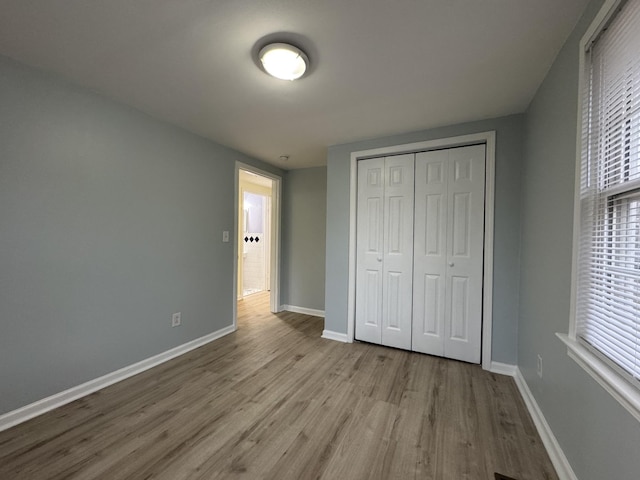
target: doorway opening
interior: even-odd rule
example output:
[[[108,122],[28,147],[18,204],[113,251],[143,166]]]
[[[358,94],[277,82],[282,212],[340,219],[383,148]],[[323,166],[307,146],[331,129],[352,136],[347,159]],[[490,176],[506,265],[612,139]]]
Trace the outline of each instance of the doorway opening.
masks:
[[[235,246],[236,254],[236,273],[234,302],[260,298],[259,304],[264,306],[268,304],[269,310],[273,312],[279,312],[279,278],[278,263],[280,237],[279,233],[280,213],[280,177],[268,173],[248,165],[236,163],[236,223],[237,241]],[[237,302],[234,309],[234,323],[237,327]]]
[[[272,180],[254,173],[240,170],[239,223],[238,237],[239,241],[238,270],[238,299],[254,294],[271,290],[270,281],[271,254],[270,247],[270,232]]]

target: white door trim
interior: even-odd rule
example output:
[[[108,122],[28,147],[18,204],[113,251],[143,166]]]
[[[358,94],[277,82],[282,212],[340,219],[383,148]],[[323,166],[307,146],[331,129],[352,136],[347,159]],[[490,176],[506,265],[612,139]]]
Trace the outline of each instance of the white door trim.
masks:
[[[270,292],[270,308],[271,312],[276,313],[280,311],[280,285],[279,281],[280,275],[281,216],[281,205],[282,177],[263,170],[248,164],[236,161],[235,166],[234,195],[234,234],[233,238],[234,242],[233,251],[234,266],[233,273],[233,326],[237,328],[238,263],[238,240],[236,237],[239,227],[238,222],[239,210],[239,170],[245,170],[269,178],[273,181],[272,188],[271,219],[271,232],[270,247],[271,251]]]
[[[485,209],[483,294],[482,364],[482,368],[488,371],[491,367],[492,334],[493,263],[494,243],[494,210],[495,188],[495,148],[496,136],[495,131],[488,131],[479,133],[420,142],[352,152],[350,163],[350,191],[349,264],[348,293],[347,342],[354,342],[355,312],[356,244],[357,173],[357,161],[366,158],[393,155],[485,143],[486,145]]]

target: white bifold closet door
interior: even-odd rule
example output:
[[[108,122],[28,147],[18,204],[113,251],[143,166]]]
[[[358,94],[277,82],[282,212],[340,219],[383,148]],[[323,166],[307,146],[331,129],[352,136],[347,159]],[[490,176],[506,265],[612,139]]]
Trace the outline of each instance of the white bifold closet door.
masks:
[[[355,339],[411,350],[413,258],[414,170],[414,154],[364,160],[358,162],[357,230],[356,326]]]
[[[416,351],[480,364],[481,349],[485,178],[485,145],[477,145],[451,149],[418,153],[415,160],[415,221],[412,347]]]

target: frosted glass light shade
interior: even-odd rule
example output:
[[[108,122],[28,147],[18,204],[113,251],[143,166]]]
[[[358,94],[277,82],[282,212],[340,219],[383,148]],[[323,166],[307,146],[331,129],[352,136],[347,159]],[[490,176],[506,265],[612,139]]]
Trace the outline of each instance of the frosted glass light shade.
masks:
[[[299,78],[306,72],[308,65],[308,59],[304,52],[297,48],[291,45],[282,43],[276,43],[268,45],[261,49],[259,56],[262,64],[266,72],[279,79],[288,80],[294,80]]]

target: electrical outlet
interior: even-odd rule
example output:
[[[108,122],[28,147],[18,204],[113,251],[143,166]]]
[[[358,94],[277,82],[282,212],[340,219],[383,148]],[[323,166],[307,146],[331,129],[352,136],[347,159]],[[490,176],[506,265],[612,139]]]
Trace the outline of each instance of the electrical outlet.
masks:
[[[222,240],[222,241],[226,243],[229,242],[229,231],[223,231]]]
[[[543,374],[543,367],[542,358],[540,354],[538,354],[537,357],[537,373],[540,378],[542,378]]]
[[[172,315],[171,325],[172,327],[176,327],[181,325],[181,312],[177,312]]]

